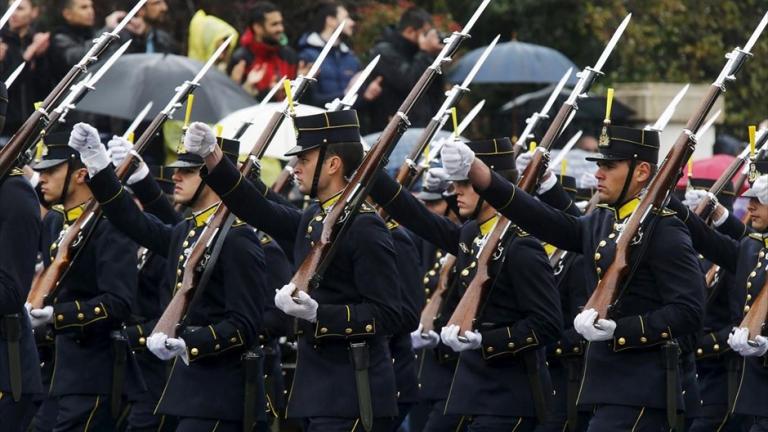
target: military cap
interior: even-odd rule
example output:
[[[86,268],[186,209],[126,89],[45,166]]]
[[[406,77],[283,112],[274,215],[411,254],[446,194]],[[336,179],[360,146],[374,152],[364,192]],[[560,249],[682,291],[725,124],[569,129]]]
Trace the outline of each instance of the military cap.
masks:
[[[578,190],[576,180],[574,177],[565,175],[558,175],[557,177],[562,187],[568,194],[572,199],[576,199],[577,194]]]
[[[514,154],[514,148],[508,137],[494,139],[473,141],[466,143],[474,153],[476,157],[483,161],[491,170],[503,175],[511,180],[516,180],[517,173]],[[449,180],[456,181],[468,180],[465,178],[450,178]],[[515,178],[509,178],[510,176]]]
[[[294,118],[297,145],[284,154],[286,156],[292,156],[327,144],[346,143],[361,143],[358,117],[355,110],[347,110],[343,111],[335,111],[305,116],[299,116]]]
[[[450,184],[449,180],[443,180],[441,179],[438,185],[433,184],[431,188],[428,186],[426,181],[422,180],[422,190],[414,194],[416,198],[422,201],[437,201],[441,200],[445,198],[444,194],[448,191]]]
[[[648,162],[652,164],[657,164],[660,143],[659,132],[642,129],[619,126],[605,125],[598,142],[598,155],[586,157],[586,160],[595,162],[604,161],[609,161],[636,160]]]
[[[73,160],[79,161],[79,153],[68,145],[71,132],[71,128],[66,131],[57,132],[48,135],[43,138],[46,150],[40,161],[34,164],[32,168],[37,171],[41,171],[49,169]]]
[[[176,161],[166,166],[166,168],[198,168],[204,166],[204,161],[199,155],[187,152],[180,152]],[[237,164],[239,153],[239,141],[222,137],[218,137],[217,140],[219,146],[221,147],[225,157],[229,158],[233,163]]]

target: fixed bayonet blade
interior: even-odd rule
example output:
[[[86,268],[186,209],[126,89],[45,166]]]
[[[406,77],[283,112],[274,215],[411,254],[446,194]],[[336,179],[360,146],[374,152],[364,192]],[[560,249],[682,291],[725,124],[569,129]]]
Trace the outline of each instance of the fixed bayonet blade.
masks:
[[[105,75],[114,64],[123,54],[127,50],[130,45],[132,41],[130,40],[122,45],[104,64],[96,73],[88,83],[87,86],[93,88],[98,81]]]
[[[22,0],[15,0],[9,7],[0,19],[0,29],[4,28],[10,18],[19,6]]]
[[[630,21],[632,15],[630,12],[624,19],[611,38],[606,47],[592,69],[597,72],[601,72],[602,68],[612,52],[619,40],[623,34]]]
[[[119,34],[128,23],[144,6],[147,0],[139,0],[137,3],[124,17],[111,33],[115,36],[119,36]]]
[[[749,53],[756,42],[768,24],[768,11],[764,15],[748,41],[744,46],[743,51]]]
[[[657,120],[654,125],[650,126],[650,125],[645,128],[647,130],[652,130],[660,132],[664,130],[674,113],[679,103],[687,92],[691,84],[686,84],[675,96],[669,104],[665,109]]]
[[[270,90],[265,96],[262,100],[259,105],[264,106],[271,101],[277,92],[283,87],[283,83],[287,76],[283,76]]]
[[[350,107],[354,104],[357,94],[372,73],[379,61],[381,56],[377,55],[358,76],[355,82],[352,84],[341,102],[342,106]]]
[[[89,73],[79,82],[71,87],[68,94],[62,101],[55,109],[55,111],[64,112],[70,109],[76,99],[82,94],[84,90],[88,85],[92,78],[93,74]]]
[[[230,44],[234,36],[231,35],[222,43],[208,60],[195,77],[191,82],[195,85],[199,84],[200,80],[201,80],[220,57],[225,50]]]
[[[570,151],[578,141],[581,137],[584,132],[580,130],[575,134],[573,135],[556,157],[549,165],[556,168]]]
[[[25,67],[26,63],[27,62],[22,62],[9,76],[6,80],[5,83],[6,89],[10,88],[21,73]]]
[[[339,25],[331,36],[328,40],[307,74],[306,73],[305,78],[314,79],[326,57],[335,44],[346,24],[346,20],[343,20]]]
[[[464,131],[475,118],[483,108],[486,102],[484,98],[472,108],[465,117],[460,123],[457,128],[457,135],[461,135]]]
[[[466,89],[473,80],[481,68],[496,45],[501,35],[497,35],[493,41],[488,45],[472,68],[469,73],[466,77],[461,85],[462,88]]]
[[[703,136],[714,123],[720,115],[722,110],[718,110],[703,124],[697,132],[695,136],[696,136],[696,140]]]
[[[573,68],[571,66],[566,72],[560,80],[554,90],[549,97],[540,113],[546,116],[547,114],[562,91],[566,83],[570,77],[572,73]]]
[[[476,22],[482,14],[491,0],[484,0],[474,13],[462,30],[462,34],[469,34],[469,33]]]
[[[137,130],[138,126],[142,123],[153,106],[153,102],[151,100],[142,110],[129,126],[126,130],[122,137],[127,140],[129,136]]]

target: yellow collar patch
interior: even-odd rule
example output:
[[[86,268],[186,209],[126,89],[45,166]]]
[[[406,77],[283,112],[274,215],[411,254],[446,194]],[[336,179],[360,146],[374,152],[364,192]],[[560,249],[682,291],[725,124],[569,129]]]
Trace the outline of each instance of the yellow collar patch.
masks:
[[[342,190],[330,198],[322,203],[321,202],[322,211],[326,211],[338,201],[341,195]]]
[[[70,223],[70,224],[79,218],[85,209],[86,203],[83,204],[68,210],[63,211],[66,223]]]
[[[637,208],[640,202],[640,197],[636,197],[631,200],[625,203],[618,208],[618,210],[613,207],[603,204],[599,205],[599,207],[605,208],[610,210],[614,212],[615,220],[620,221],[630,216]]]
[[[220,203],[215,203],[210,207],[199,212],[194,213],[193,217],[194,219],[195,227],[201,227],[207,224],[208,221],[218,208]]]
[[[499,219],[499,215],[495,215],[495,216],[484,222],[479,225],[480,234],[484,236],[491,232],[496,223]]]

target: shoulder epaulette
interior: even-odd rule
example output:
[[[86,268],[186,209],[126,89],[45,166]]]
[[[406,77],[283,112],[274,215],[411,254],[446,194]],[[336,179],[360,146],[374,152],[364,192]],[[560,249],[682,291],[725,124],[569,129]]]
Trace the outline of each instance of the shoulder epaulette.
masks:
[[[377,211],[376,210],[373,205],[366,201],[365,200],[360,207],[359,213],[374,213]]]
[[[530,234],[525,231],[518,226],[513,224],[511,227],[513,233],[518,237],[526,237],[530,235]]]
[[[59,204],[55,204],[57,205],[53,205],[50,210],[53,211],[60,213],[63,215],[65,214],[63,205]]]
[[[10,177],[19,176],[23,175],[23,171],[19,168],[13,168],[10,173],[9,175]]]
[[[672,216],[677,214],[677,212],[666,207],[662,209],[654,208],[653,212],[658,215],[666,217],[668,216]]]
[[[763,238],[762,234],[758,233],[751,233],[747,236],[750,238],[754,240],[758,241],[762,243],[763,242]]]
[[[269,244],[273,241],[272,237],[267,234],[260,231],[257,231],[257,235],[259,238],[261,245],[265,245]]]
[[[232,225],[232,227],[240,227],[238,226],[246,225],[246,222],[238,218],[236,218]]]
[[[390,230],[391,231],[399,227],[399,223],[391,219],[386,223],[388,230]]]

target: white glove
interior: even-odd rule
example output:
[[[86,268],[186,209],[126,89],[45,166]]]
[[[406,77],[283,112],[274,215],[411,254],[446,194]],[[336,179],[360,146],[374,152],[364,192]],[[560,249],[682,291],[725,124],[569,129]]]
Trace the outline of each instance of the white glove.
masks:
[[[542,179],[537,189],[537,194],[541,195],[547,192],[554,187],[557,183],[557,176],[553,174],[551,170],[547,170]]]
[[[206,124],[199,122],[195,122],[189,125],[184,138],[184,147],[189,153],[196,154],[204,158],[210,154],[214,149],[216,145],[216,136],[213,130]]]
[[[133,152],[133,144],[119,136],[114,136],[107,144],[108,149],[107,152],[114,166],[118,167],[122,165],[129,153]],[[138,166],[127,180],[127,185],[132,185],[146,178],[149,173],[149,168],[143,160],[140,155],[134,153],[134,157],[138,159],[139,163]]]
[[[466,342],[461,341],[458,334],[460,330],[459,325],[450,325],[443,327],[441,333],[441,338],[443,343],[448,346],[456,352],[460,352],[470,350],[479,349],[482,342],[482,337],[479,332],[465,331],[464,335],[468,341]]]
[[[727,342],[732,349],[744,357],[759,357],[765,355],[768,350],[768,339],[760,335],[755,336],[754,341],[758,346],[753,346],[748,343],[749,331],[747,328],[735,328],[729,336]]]
[[[98,131],[92,126],[86,123],[79,123],[74,126],[69,139],[68,146],[79,152],[81,160],[86,167],[90,176],[93,176],[104,169],[111,163],[106,149],[102,144],[100,140]]]
[[[424,177],[424,188],[431,191],[438,190],[444,190],[449,178],[448,174],[444,168],[436,167],[438,168],[432,168],[428,170]]]
[[[691,210],[695,210],[703,199],[708,196],[708,191],[700,189],[688,188],[685,193],[685,197],[681,204],[686,206]]]
[[[297,295],[297,300],[294,300],[292,296],[296,289],[295,284],[289,283],[279,290],[276,291],[275,300],[275,305],[286,314],[312,322],[317,321],[317,315],[318,303],[305,292],[299,291]]]
[[[579,187],[587,189],[596,189],[598,185],[598,181],[595,176],[591,173],[583,173],[578,180]]]
[[[52,322],[53,313],[54,311],[52,306],[46,306],[41,309],[33,309],[29,310],[29,314],[31,322],[32,328],[37,328]]]
[[[613,337],[616,326],[616,322],[612,320],[600,319],[594,322],[598,315],[597,311],[593,309],[587,309],[578,314],[574,319],[574,329],[588,341],[604,341],[612,339]],[[599,329],[594,325],[596,324],[602,328]]]
[[[449,177],[456,177],[465,178],[467,177],[472,163],[475,157],[474,152],[463,142],[455,140],[450,140],[441,148],[441,158],[443,166]]]
[[[188,365],[189,363],[186,344],[184,340],[180,338],[170,338],[165,334],[161,332],[152,334],[147,340],[146,346],[155,356],[162,360],[169,360],[177,356],[181,356],[184,363]]]
[[[411,338],[412,346],[414,350],[418,350],[424,348],[429,349],[434,348],[440,343],[440,337],[434,330],[430,330],[427,334],[423,333],[423,325],[419,324],[418,328],[410,334]]]
[[[525,151],[525,152],[521,154],[517,158],[515,162],[518,173],[521,175],[525,170],[530,163],[533,157],[533,153],[529,151]]]
[[[756,194],[758,199],[761,204],[768,204],[768,175],[763,175],[758,177],[752,185],[751,188]]]

